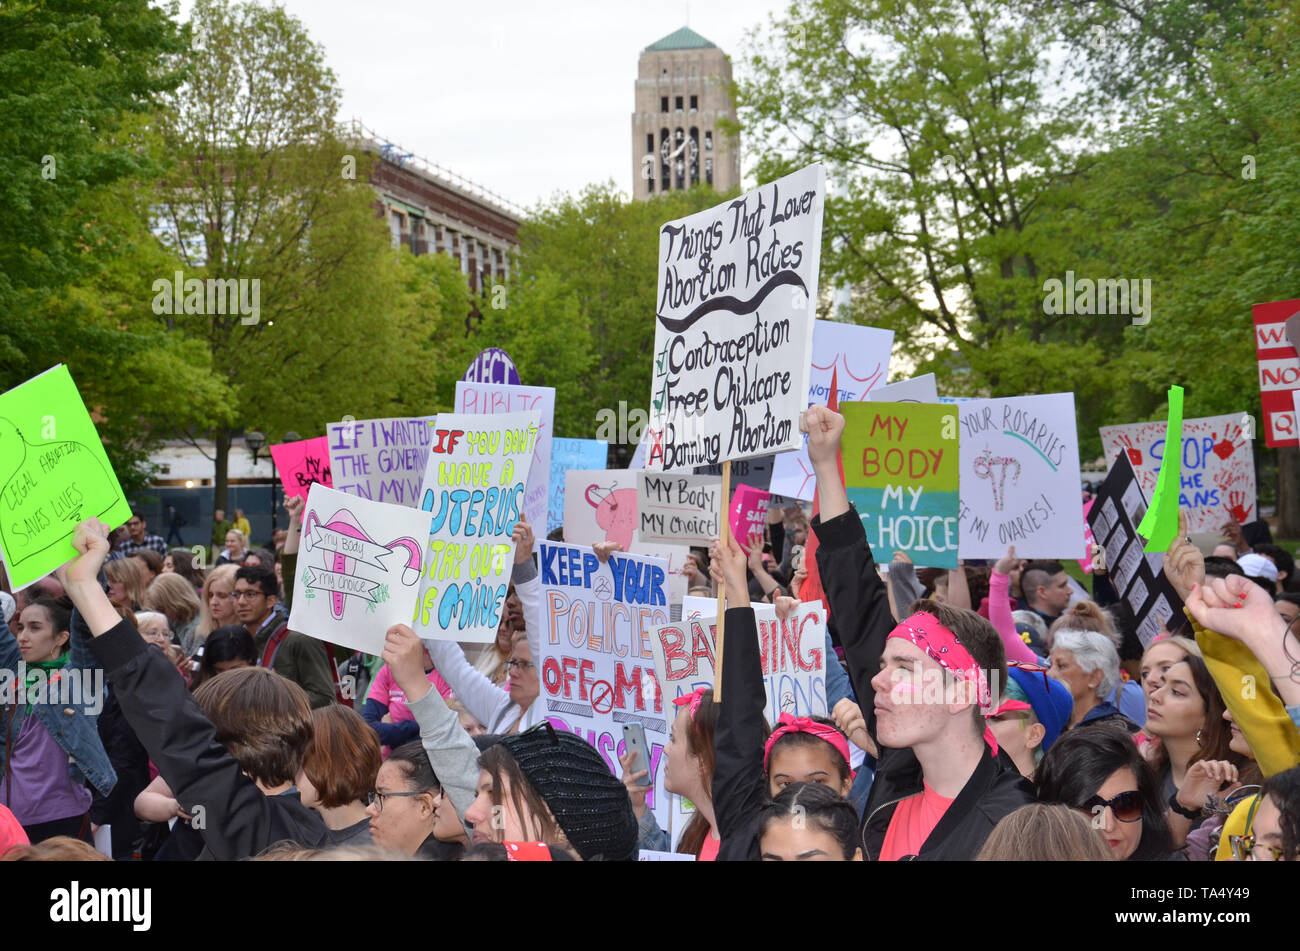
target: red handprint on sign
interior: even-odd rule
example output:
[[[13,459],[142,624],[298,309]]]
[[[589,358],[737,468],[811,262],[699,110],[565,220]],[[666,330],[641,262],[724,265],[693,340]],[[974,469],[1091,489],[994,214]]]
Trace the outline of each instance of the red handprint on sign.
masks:
[[[1250,516],[1253,505],[1245,492],[1231,490],[1228,494],[1228,510],[1238,524],[1244,524],[1251,520]]]

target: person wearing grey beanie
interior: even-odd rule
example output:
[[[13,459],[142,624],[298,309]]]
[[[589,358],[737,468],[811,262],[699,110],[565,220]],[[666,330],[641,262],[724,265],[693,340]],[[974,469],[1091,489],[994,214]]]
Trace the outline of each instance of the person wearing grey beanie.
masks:
[[[633,861],[637,858],[638,825],[624,786],[593,747],[575,734],[555,730],[547,721],[518,735],[481,739],[480,773],[476,799],[464,817],[474,826],[473,842],[538,841],[565,847],[584,860]]]

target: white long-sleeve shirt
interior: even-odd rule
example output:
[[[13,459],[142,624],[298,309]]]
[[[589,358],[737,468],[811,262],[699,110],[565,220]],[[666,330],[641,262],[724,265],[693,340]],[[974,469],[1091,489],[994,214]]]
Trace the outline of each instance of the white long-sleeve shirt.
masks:
[[[510,700],[509,694],[470,664],[459,644],[454,641],[423,639],[438,671],[451,687],[461,704],[492,733],[507,733],[519,720],[519,732],[523,731],[544,719],[544,704],[536,700],[525,710]],[[530,560],[514,566],[513,581],[522,605],[528,642],[534,664],[540,656],[541,604],[541,584],[536,565]]]

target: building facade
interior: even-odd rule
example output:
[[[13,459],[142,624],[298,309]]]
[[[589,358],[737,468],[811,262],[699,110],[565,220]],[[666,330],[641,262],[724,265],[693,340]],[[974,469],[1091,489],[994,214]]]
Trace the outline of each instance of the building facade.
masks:
[[[494,285],[504,284],[509,272],[509,254],[517,243],[516,234],[524,213],[521,208],[452,172],[412,155],[354,122],[351,131],[362,150],[376,157],[369,180],[376,193],[377,207],[389,225],[394,247],[405,245],[416,255],[445,252],[458,261],[473,293],[486,297]]]
[[[732,81],[731,61],[717,46],[685,26],[644,49],[639,57],[632,128],[633,196],[641,199],[703,183],[723,192],[740,184],[739,142],[719,131],[718,120],[735,118],[729,87]]]

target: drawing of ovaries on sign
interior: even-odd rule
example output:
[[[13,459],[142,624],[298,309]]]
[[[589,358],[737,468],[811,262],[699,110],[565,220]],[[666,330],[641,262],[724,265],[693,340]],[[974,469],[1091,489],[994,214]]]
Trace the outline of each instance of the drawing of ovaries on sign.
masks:
[[[304,547],[307,554],[321,553],[320,565],[308,564],[302,575],[307,597],[313,597],[316,589],[329,594],[333,616],[337,621],[343,618],[347,595],[365,601],[368,612],[373,612],[376,605],[390,599],[389,584],[395,582],[407,587],[417,584],[421,574],[422,546],[412,537],[401,537],[382,545],[371,539],[350,511],[344,507],[324,521],[315,510],[308,511],[304,525]]]
[[[995,457],[990,449],[986,449],[975,459],[973,469],[976,476],[990,481],[995,511],[1003,511],[1006,503],[1007,474],[1011,475],[1011,485],[1015,485],[1018,481],[1021,471],[1021,463],[1014,457]]]
[[[0,519],[0,545],[12,569],[67,537],[83,519],[102,516],[111,509],[120,497],[114,490],[116,481],[86,444],[72,440],[28,441],[12,420],[0,417]]]
[[[630,549],[633,534],[637,527],[637,491],[635,487],[622,489],[592,484],[585,489],[585,498],[588,504],[596,510],[596,522],[605,533],[605,540],[619,545],[624,552]]]

